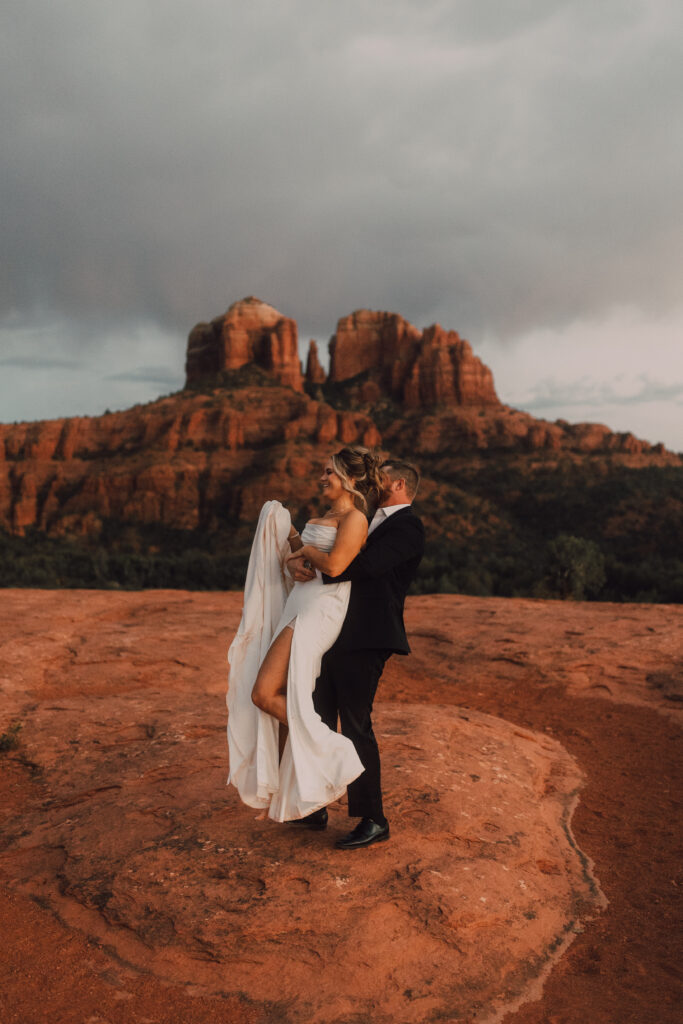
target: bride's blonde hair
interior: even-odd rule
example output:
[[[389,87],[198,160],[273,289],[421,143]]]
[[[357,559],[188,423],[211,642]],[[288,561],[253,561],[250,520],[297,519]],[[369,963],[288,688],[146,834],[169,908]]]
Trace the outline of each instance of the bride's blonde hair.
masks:
[[[365,513],[376,508],[380,501],[382,486],[380,471],[382,460],[373,454],[366,448],[359,446],[347,446],[331,456],[332,465],[342,484],[343,489],[351,495],[357,508]]]

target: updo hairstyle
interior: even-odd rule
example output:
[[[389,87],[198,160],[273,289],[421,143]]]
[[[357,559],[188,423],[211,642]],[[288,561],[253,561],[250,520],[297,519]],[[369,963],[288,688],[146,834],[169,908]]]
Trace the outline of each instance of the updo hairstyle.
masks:
[[[343,489],[351,495],[357,508],[365,513],[376,508],[380,500],[382,489],[380,470],[382,460],[373,454],[366,448],[359,446],[346,446],[330,457],[334,470],[341,480]]]

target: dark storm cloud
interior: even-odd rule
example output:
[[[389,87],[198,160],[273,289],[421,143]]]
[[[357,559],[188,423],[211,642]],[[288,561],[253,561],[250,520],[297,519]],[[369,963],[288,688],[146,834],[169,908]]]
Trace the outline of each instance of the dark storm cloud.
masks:
[[[178,374],[170,372],[167,367],[143,366],[127,371],[106,375],[105,379],[113,381],[134,382],[142,382],[163,385],[177,385],[178,381]]]
[[[53,358],[42,356],[38,357],[34,356],[12,356],[4,358],[0,358],[0,366],[15,368],[25,370],[38,369],[42,370],[47,369],[76,369],[79,365],[77,360],[66,358]]]
[[[337,317],[361,305],[397,310],[420,324],[435,318],[472,334],[488,329],[502,335],[591,314],[625,302],[662,311],[679,302],[681,141],[675,130],[683,89],[681,6],[655,0],[452,2],[313,3],[290,0],[237,3],[120,0],[117,5],[36,0],[5,6],[0,89],[4,120],[0,181],[6,252],[0,295],[3,313],[29,317],[37,307],[73,320],[95,315],[110,324],[142,318],[182,331],[245,294],[255,293],[298,319],[307,333],[329,336]]]

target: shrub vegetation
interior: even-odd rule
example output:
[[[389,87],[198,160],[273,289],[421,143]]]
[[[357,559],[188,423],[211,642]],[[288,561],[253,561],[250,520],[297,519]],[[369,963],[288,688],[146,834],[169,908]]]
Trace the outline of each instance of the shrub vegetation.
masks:
[[[421,460],[426,486],[415,507],[427,524],[427,548],[413,592],[658,602],[683,602],[683,554],[680,537],[683,514],[683,472],[678,468],[631,469],[586,461],[534,469],[484,455],[476,467],[441,456]],[[74,538],[50,538],[35,530],[20,538],[0,532],[0,582],[1,586],[124,588],[172,588],[206,590],[242,589],[254,523],[216,519],[222,523],[214,532],[173,530],[166,527],[108,521],[96,543]],[[430,491],[429,480],[439,483]]]

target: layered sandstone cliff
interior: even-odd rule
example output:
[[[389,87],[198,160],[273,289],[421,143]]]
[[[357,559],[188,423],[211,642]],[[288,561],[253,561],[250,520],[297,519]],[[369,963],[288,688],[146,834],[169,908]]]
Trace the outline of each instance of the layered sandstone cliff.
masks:
[[[433,325],[422,332],[397,314],[361,310],[339,320],[336,333],[330,342],[330,381],[341,382],[367,372],[374,378],[381,389],[408,409],[421,409],[442,405],[500,407],[491,372],[473,353],[471,346],[454,331],[445,331],[440,325]]]
[[[271,306],[253,297],[248,297],[231,305],[225,314],[209,322],[197,324],[189,334],[186,363],[186,384],[190,385],[208,378],[216,378],[222,373],[253,363],[271,372],[278,382],[297,391],[303,391],[303,379],[298,351],[298,332],[296,322],[284,316]]]
[[[330,382],[339,383],[364,375],[369,379],[362,393],[370,400],[384,394],[399,402],[407,410],[453,405],[464,407],[500,407],[491,372],[473,353],[471,346],[454,331],[447,331],[435,324],[421,331],[396,313],[359,310],[339,320],[336,332],[330,342]],[[219,384],[224,373],[252,363],[270,372],[280,384],[301,392],[304,381],[313,385],[323,384],[326,378],[315,341],[311,341],[304,378],[299,360],[297,324],[254,296],[233,304],[224,315],[195,326],[189,335],[186,364],[186,386],[212,380]]]
[[[236,517],[249,520],[272,493],[312,500],[317,488],[311,468],[332,445],[357,443],[376,448],[382,439],[372,419],[363,412],[337,409],[288,388],[247,386],[229,394],[217,390],[209,394],[184,393],[116,414],[0,426],[0,525],[20,535],[32,526],[49,533],[98,533],[105,519],[162,525],[183,529],[213,529],[222,521]]]
[[[308,360],[305,391],[298,355],[296,323],[264,303],[250,297],[231,306],[225,316],[194,328],[187,342],[188,387],[181,393],[115,414],[0,426],[0,526],[19,535],[32,527],[51,534],[98,534],[106,520],[159,525],[186,530],[213,530],[228,522],[252,522],[264,500],[274,495],[313,508],[317,494],[317,466],[337,445],[355,443],[419,459],[436,454],[457,458],[463,466],[483,452],[520,459],[601,458],[634,466],[682,464],[679,456],[598,424],[549,423],[499,403],[491,374],[459,336],[435,325],[422,332],[396,314],[361,311],[341,319],[332,342],[329,385],[313,341]]]

